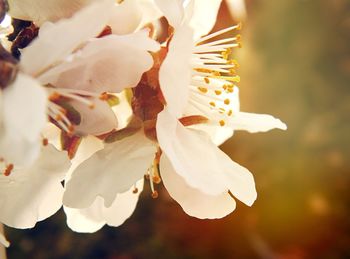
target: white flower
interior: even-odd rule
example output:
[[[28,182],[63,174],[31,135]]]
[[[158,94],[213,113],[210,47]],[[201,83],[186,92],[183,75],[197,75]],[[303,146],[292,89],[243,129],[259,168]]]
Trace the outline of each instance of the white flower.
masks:
[[[35,226],[36,222],[41,221],[54,214],[62,205],[63,187],[61,183],[70,165],[66,152],[57,151],[52,145],[43,147],[39,158],[29,167],[14,167],[11,172],[4,168],[1,169],[6,173],[0,175],[0,222],[12,227],[19,228],[30,228]],[[3,163],[0,163],[1,167],[3,167]]]
[[[143,73],[152,67],[153,60],[149,52],[158,50],[159,45],[148,37],[148,31],[142,31],[125,35],[108,35],[101,38],[95,38],[105,28],[115,11],[123,5],[116,6],[113,1],[104,0],[90,5],[75,14],[72,18],[59,21],[55,24],[45,23],[41,27],[38,38],[22,51],[21,62],[22,71],[34,77],[43,85],[49,86],[47,90],[50,96],[50,101],[48,105],[48,116],[62,129],[70,133],[83,134],[103,134],[117,127],[117,120],[112,110],[106,103],[99,100],[104,92],[120,92],[126,87],[131,87],[137,84]],[[74,124],[69,117],[69,109],[59,103],[61,99],[67,100],[68,104],[78,111],[81,116],[81,125],[74,129]]]

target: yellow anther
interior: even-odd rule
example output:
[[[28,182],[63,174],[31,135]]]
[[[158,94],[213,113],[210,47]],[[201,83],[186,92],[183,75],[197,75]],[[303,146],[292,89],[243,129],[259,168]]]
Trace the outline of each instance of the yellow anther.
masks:
[[[232,116],[233,112],[232,110],[229,110],[227,114],[228,116]]]
[[[139,193],[138,192],[138,188],[135,187],[132,192],[135,194]]]
[[[217,95],[221,95],[222,93],[222,91],[220,90],[215,90],[215,94]]]
[[[234,89],[232,88],[228,88],[227,91],[227,93],[233,93]]]
[[[219,122],[220,126],[225,126],[225,121],[224,120],[220,120]]]
[[[230,99],[225,99],[224,102],[225,105],[229,105],[230,103]]]
[[[209,78],[207,77],[205,77],[204,80],[205,83],[209,84],[210,82]]]
[[[232,75],[236,75],[236,70],[234,68],[230,68],[232,69],[229,69],[229,73]]]
[[[212,107],[216,107],[216,106],[215,102],[211,102],[209,103]]]
[[[237,36],[236,34],[236,39],[237,41],[241,41],[242,39],[242,37],[239,33]]]
[[[208,92],[208,89],[204,87],[198,87],[198,89],[200,92],[204,93],[204,94]]]
[[[217,71],[213,71],[212,74],[212,75],[217,76],[221,76],[221,73]]]
[[[242,22],[239,22],[237,25],[236,29],[238,30],[242,30],[243,25]]]

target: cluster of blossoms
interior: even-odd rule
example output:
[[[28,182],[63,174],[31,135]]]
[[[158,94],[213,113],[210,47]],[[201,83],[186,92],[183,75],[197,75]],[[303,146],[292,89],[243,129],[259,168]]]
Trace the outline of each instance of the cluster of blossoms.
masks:
[[[163,183],[172,198],[177,201],[188,215],[199,218],[221,218],[235,210],[235,197],[250,207],[257,198],[253,176],[248,170],[232,160],[217,147],[233,134],[233,130],[246,130],[250,132],[263,132],[275,128],[286,129],[285,123],[269,115],[240,112],[237,83],[240,79],[236,72],[239,66],[231,57],[232,49],[240,47],[239,24],[208,35],[214,24],[221,0],[202,1],[160,0],[45,0],[1,0],[2,21],[7,10],[12,19],[12,32],[2,42],[0,57],[0,223],[16,228],[32,228],[38,222],[51,216],[63,206],[69,228],[79,232],[94,232],[106,225],[119,226],[133,213],[145,181],[150,187],[152,197],[157,197],[156,184]],[[225,33],[236,36],[217,39]],[[0,234],[0,242],[6,244],[5,240]]]

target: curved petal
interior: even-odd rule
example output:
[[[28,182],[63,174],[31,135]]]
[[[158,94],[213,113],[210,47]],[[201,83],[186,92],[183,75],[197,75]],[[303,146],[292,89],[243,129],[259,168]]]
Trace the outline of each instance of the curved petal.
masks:
[[[172,114],[177,117],[181,116],[187,104],[189,95],[189,86],[191,78],[191,71],[190,62],[193,46],[192,30],[186,26],[182,26],[176,30],[170,44],[168,53],[163,63],[160,68],[159,75],[159,80],[162,92],[167,103],[168,108]]]
[[[124,88],[136,86],[143,73],[148,70],[153,66],[153,59],[148,51],[157,51],[160,45],[148,37],[148,32],[144,30],[133,34],[120,36],[116,35],[111,35],[89,42],[80,52],[73,56],[71,62],[65,62],[46,72],[38,79],[44,84],[50,83],[61,88],[66,88],[81,89],[99,93],[106,92],[121,92]]]
[[[94,107],[92,108],[80,102],[76,101],[71,101],[70,104],[79,112],[81,119],[80,124],[76,126],[74,130],[75,134],[81,135],[85,135],[89,134],[94,135],[101,135],[107,133],[116,128],[117,128],[118,124],[117,119],[112,109],[107,102],[103,101],[98,98],[93,98],[92,103],[93,101]]]
[[[176,200],[180,204],[183,209],[188,215],[202,219],[211,219],[220,218],[224,217],[232,212],[236,208],[236,203],[233,198],[231,198],[227,192],[214,196],[209,195],[205,194],[199,190],[191,187],[187,185],[183,178],[176,173],[169,160],[166,156],[162,156],[160,163],[160,170],[163,183],[172,198]]]
[[[111,144],[106,145],[105,148],[97,152],[88,159],[79,165],[73,173],[71,178],[66,184],[66,190],[64,196],[64,205],[74,208],[86,208],[90,206],[98,195],[104,199],[106,207],[110,207],[115,199],[117,194],[129,190],[134,183],[143,177],[153,160],[156,149],[155,145],[143,135],[144,134],[140,132],[136,134]]]
[[[211,140],[214,144],[218,146],[222,144],[227,140],[233,136],[234,131],[232,128],[228,127],[224,127],[211,124],[196,124],[198,125],[193,125],[188,127],[190,128],[203,131],[207,133],[211,139]]]
[[[105,221],[102,214],[103,200],[101,197],[97,197],[96,199],[90,207],[83,209],[75,209],[64,206],[64,211],[66,215],[67,219],[67,224],[69,228],[76,232],[83,233],[93,233],[99,230],[105,225]]]
[[[162,150],[167,156],[171,162],[176,172],[185,179],[185,180],[191,187],[199,189],[203,192],[210,195],[218,195],[228,190],[227,189],[226,185],[222,180],[220,167],[216,158],[217,147],[211,143],[209,139],[205,139],[193,130],[187,129],[172,116],[167,109],[164,109],[158,116],[156,128],[158,141]]]
[[[121,225],[132,215],[135,210],[139,197],[139,196],[143,189],[144,181],[145,180],[141,179],[135,185],[138,191],[134,194],[134,187],[130,188],[128,191],[117,195],[117,197],[110,208],[103,207],[103,211],[104,219],[109,226],[117,227]]]
[[[208,1],[198,0],[193,0],[194,2],[192,13],[188,22],[191,27],[194,31],[194,37],[195,39],[199,39],[200,37],[209,33],[215,24],[219,8],[220,8],[221,0],[212,0]]]
[[[47,97],[46,91],[39,85],[37,81],[21,73],[19,73],[14,83],[3,91],[2,96],[2,127],[0,135],[0,155],[10,162],[19,165],[28,165],[37,158],[40,148],[40,133],[47,121],[46,111]]]
[[[51,65],[62,60],[71,53],[78,47],[89,39],[96,37],[103,29],[107,23],[114,7],[114,1],[110,0],[101,0],[88,6],[75,14],[72,18],[63,20],[49,26],[43,26],[40,31],[39,35],[27,48],[23,49],[21,57],[21,65],[24,72],[36,76],[40,74]]]
[[[157,128],[157,135],[160,147],[164,153],[169,159],[173,167],[178,174],[183,177],[188,185],[201,191],[209,195],[216,196],[228,191],[228,190],[238,199],[250,206],[256,199],[256,193],[254,179],[251,173],[245,168],[234,162],[211,141],[208,135],[203,132],[194,130],[187,129],[170,115],[170,113],[165,109],[158,115]]]
[[[17,228],[31,228],[39,221],[43,220],[52,215],[62,206],[63,187],[61,182],[64,178],[64,176],[70,165],[66,152],[57,151],[53,146],[49,145],[42,148],[42,154],[33,165],[27,168],[14,168],[13,172],[8,176],[0,175],[0,204],[1,210],[0,217],[0,221],[9,226]]]
[[[184,17],[184,9],[182,5],[182,0],[155,0],[155,2],[161,11],[168,21],[170,25],[177,29],[178,29],[183,21]]]
[[[138,194],[133,193],[134,187],[124,193],[118,194],[115,200],[109,208],[104,207],[104,203],[102,197],[97,197],[91,206],[85,209],[75,209],[64,207],[65,212],[67,217],[67,223],[70,228],[74,231],[84,233],[91,233],[95,232],[100,229],[106,224],[112,226],[117,227],[123,224],[132,214],[136,207],[139,195],[143,188],[143,179],[136,183],[136,187],[138,188]]]
[[[245,130],[251,133],[261,132],[265,132],[275,128],[286,130],[287,128],[286,124],[284,123],[280,120],[270,115],[262,114],[248,113],[244,112],[240,112],[235,114],[226,122],[228,122],[228,126],[232,127],[234,130]]]

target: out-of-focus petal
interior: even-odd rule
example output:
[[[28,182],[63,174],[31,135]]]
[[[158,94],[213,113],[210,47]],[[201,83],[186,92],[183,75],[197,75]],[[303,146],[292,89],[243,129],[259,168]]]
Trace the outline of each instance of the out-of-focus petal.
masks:
[[[0,232],[0,245],[2,245],[6,247],[9,247],[10,245],[9,240],[8,242],[4,235]],[[1,256],[1,252],[0,254]]]
[[[122,193],[130,189],[137,181],[143,177],[153,160],[156,149],[155,145],[140,132],[122,140],[106,145],[105,148],[97,152],[84,162],[78,166],[73,173],[71,178],[67,183],[64,198],[64,205],[74,208],[88,208],[98,196],[104,198],[105,206],[110,208],[118,193]]]
[[[57,151],[53,146],[49,145],[42,148],[41,155],[33,165],[27,168],[14,168],[12,172],[9,176],[0,175],[0,204],[1,210],[0,217],[0,221],[9,226],[17,228],[31,228],[39,221],[43,220],[52,215],[62,206],[63,187],[61,183],[70,165],[66,152]]]
[[[193,0],[194,4],[192,12],[192,16],[187,16],[190,17],[189,24],[194,31],[194,38],[199,40],[200,36],[202,36],[208,34],[211,30],[216,22],[216,20],[219,8],[220,8],[221,0]]]
[[[46,113],[47,95],[46,91],[41,87],[37,81],[21,73],[19,73],[14,83],[3,91],[2,96],[2,127],[0,135],[0,155],[7,160],[18,165],[27,165],[36,159],[39,153],[40,147],[40,133],[47,121]]]
[[[246,5],[245,4],[245,0],[226,0],[227,5],[230,13],[233,19],[240,21],[244,21],[246,19],[247,15]]]
[[[234,114],[228,121],[228,126],[229,126],[235,130],[245,130],[251,133],[261,132],[265,132],[275,128],[286,130],[287,128],[286,124],[284,123],[280,120],[270,115],[264,114],[258,114],[252,113],[241,112]]]
[[[176,200],[181,206],[188,215],[202,219],[210,219],[221,218],[231,213],[236,207],[236,203],[233,198],[229,196],[227,192],[214,196],[209,195],[205,194],[199,190],[191,187],[187,185],[183,178],[176,173],[173,168],[170,162],[166,156],[162,156],[160,163],[160,169],[162,178],[164,185],[172,198]]]
[[[159,75],[159,80],[162,92],[166,100],[169,111],[177,117],[181,116],[187,104],[189,95],[189,86],[191,78],[191,74],[190,61],[193,48],[192,30],[187,26],[185,25],[178,28],[175,32],[170,44],[168,53],[163,63],[160,68]]]
[[[77,101],[71,101],[70,104],[79,112],[81,119],[80,124],[76,126],[74,130],[75,134],[81,135],[85,135],[89,134],[94,135],[101,135],[107,133],[116,128],[117,128],[118,124],[117,119],[112,109],[107,102],[103,101],[98,98],[91,98],[94,105],[93,108],[87,105]]]
[[[168,21],[170,25],[177,29],[181,24],[183,22],[184,16],[184,10],[182,4],[182,0],[155,0],[155,2],[161,11]]]
[[[148,32],[145,30],[135,33],[121,36],[115,35],[111,35],[92,41],[79,52],[72,57],[72,61],[63,63],[48,71],[42,75],[39,79],[43,84],[51,83],[57,87],[66,88],[81,89],[99,93],[104,92],[121,92],[124,88],[135,86],[139,81],[143,73],[151,68],[153,64],[153,59],[148,51],[157,51],[160,45],[148,37]]]
[[[54,22],[62,18],[67,18],[83,7],[97,0],[8,0],[9,6],[9,14],[13,17],[18,19],[32,21],[39,26],[46,21]]]
[[[86,7],[74,15],[69,19],[61,20],[56,23],[49,26],[43,26],[40,31],[38,38],[33,41],[27,48],[23,49],[21,57],[21,65],[24,72],[36,76],[40,74],[51,65],[62,60],[83,43],[92,38],[97,36],[103,29],[106,25],[113,11],[114,5],[114,0],[101,0]]]
[[[157,124],[157,136],[159,144],[162,150],[170,160],[176,172],[185,179],[185,180],[191,187],[199,189],[203,192],[210,195],[219,195],[227,190],[225,183],[222,180],[221,173],[221,169],[216,158],[217,147],[212,143],[209,138],[205,139],[194,130],[187,129],[172,116],[166,108],[158,115]]]

